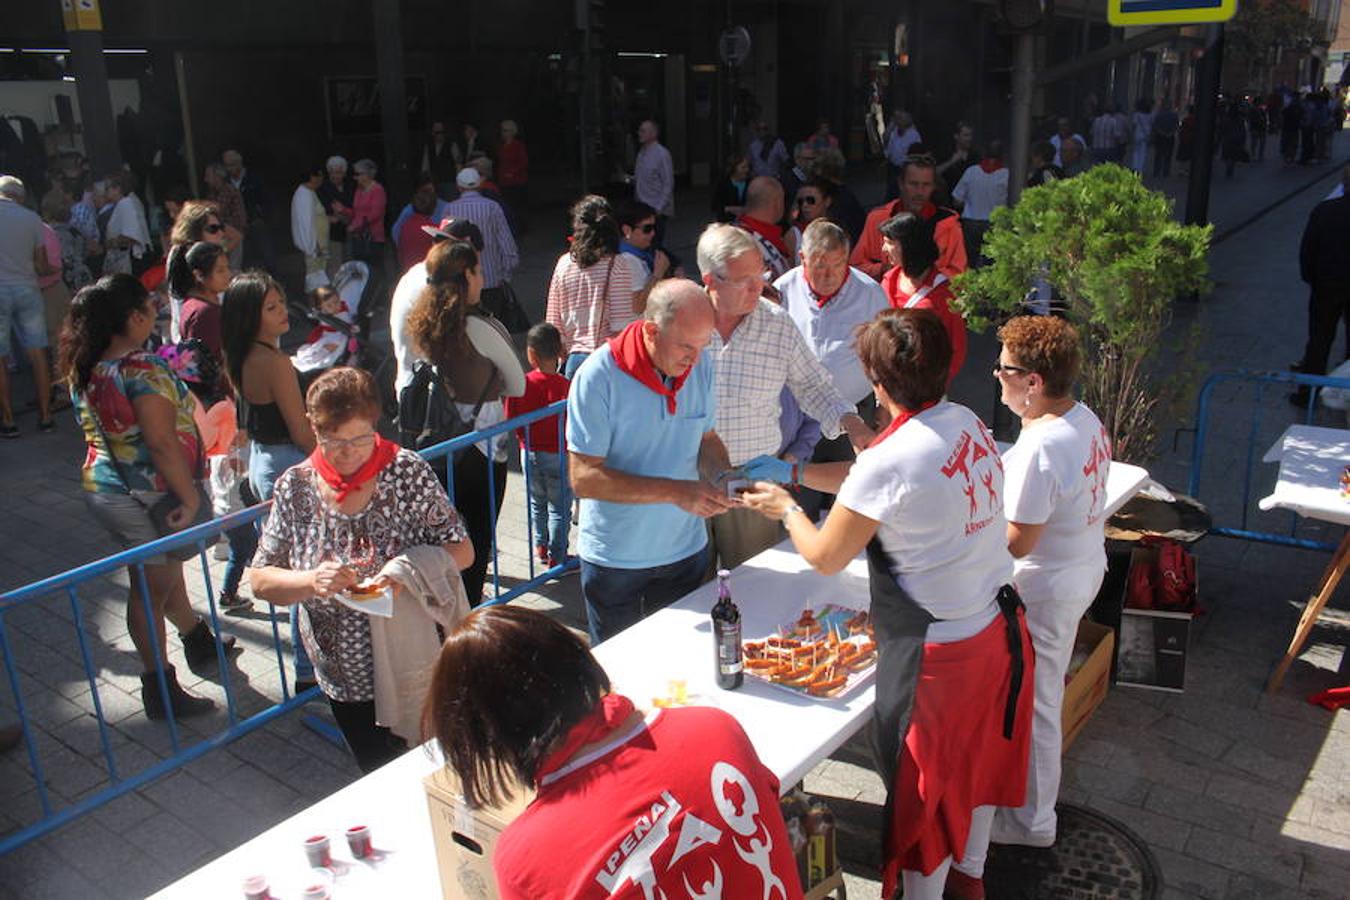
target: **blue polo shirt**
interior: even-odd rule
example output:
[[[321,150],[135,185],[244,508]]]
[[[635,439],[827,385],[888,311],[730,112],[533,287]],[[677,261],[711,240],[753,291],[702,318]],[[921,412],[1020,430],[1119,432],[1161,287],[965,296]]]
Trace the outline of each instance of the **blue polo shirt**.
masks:
[[[698,480],[697,460],[703,435],[715,428],[714,366],[709,355],[702,354],[677,395],[675,414],[668,413],[666,399],[618,368],[607,344],[591,354],[575,375],[569,395],[567,441],[569,451],[604,458],[607,467],[633,475],[689,480]],[[670,564],[689,557],[707,545],[705,522],[673,504],[635,504],[581,499],[579,556],[588,562],[613,568],[644,569]]]

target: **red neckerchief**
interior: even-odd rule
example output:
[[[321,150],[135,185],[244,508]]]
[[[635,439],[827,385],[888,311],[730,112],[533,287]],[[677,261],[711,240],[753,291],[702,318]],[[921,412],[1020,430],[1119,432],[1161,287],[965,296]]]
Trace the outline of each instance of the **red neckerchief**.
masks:
[[[743,215],[738,219],[736,224],[759,235],[777,249],[784,258],[790,258],[790,253],[785,243],[780,229],[774,225],[750,216]]]
[[[918,214],[921,219],[926,220],[930,219],[937,214],[939,208],[931,202],[926,202]]]
[[[545,756],[541,761],[535,775],[536,784],[553,772],[563,767],[576,753],[583,746],[597,742],[623,724],[633,712],[635,707],[632,701],[621,695],[611,693],[603,697],[598,705],[580,721],[573,725],[559,747]]]
[[[807,277],[805,269],[803,269],[803,277],[817,303],[819,308],[823,308],[827,303],[840,293],[843,287],[847,282],[847,278],[836,291],[828,295],[820,295],[811,283],[809,277]]]
[[[642,331],[643,319],[630,324],[608,342],[611,353],[619,369],[656,393],[665,397],[668,412],[673,415],[676,411],[676,396],[692,370],[692,366],[674,379],[673,386],[667,386],[655,367],[644,341]]]
[[[922,405],[914,410],[902,409],[885,429],[877,435],[868,446],[869,449],[877,446],[896,431],[913,417],[934,406],[939,402],[935,400]]]
[[[374,449],[370,457],[351,475],[345,477],[339,474],[323,454],[321,448],[317,446],[309,458],[312,467],[329,486],[335,490],[337,503],[341,503],[352,493],[374,478],[391,463],[400,448],[397,442],[387,440],[377,434]]]
[[[335,333],[339,331],[337,328],[324,322],[320,321],[311,331],[306,338],[305,343],[313,343],[317,341],[326,333]],[[349,308],[345,301],[340,301],[340,305],[339,314],[348,312]]]
[[[1001,158],[993,157],[988,157],[980,161],[979,166],[986,174],[992,174],[1003,167],[1003,162]]]

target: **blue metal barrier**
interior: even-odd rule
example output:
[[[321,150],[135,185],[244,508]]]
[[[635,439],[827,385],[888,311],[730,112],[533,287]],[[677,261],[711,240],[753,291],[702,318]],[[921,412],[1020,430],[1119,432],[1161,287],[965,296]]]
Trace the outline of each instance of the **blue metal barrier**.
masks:
[[[287,681],[282,641],[274,608],[270,617],[273,645],[283,700],[245,718],[239,717],[227,656],[219,640],[221,620],[206,552],[226,530],[258,522],[270,511],[270,501],[78,567],[0,595],[0,653],[22,732],[42,815],[38,820],[0,838],[0,856],[48,833],[89,812],[267,724],[320,695],[317,687],[292,697]],[[68,596],[82,667],[89,686],[107,777],[107,785],[60,809],[53,803],[34,728],[25,701],[5,615],[61,592]],[[99,677],[88,640],[80,589],[91,581],[112,575],[127,569],[151,624],[151,641],[158,664],[158,689],[165,706],[172,755],[135,773],[124,773],[119,765],[100,696]],[[159,646],[144,569],[145,562],[170,550],[195,545],[203,576],[212,631],[217,637],[217,665],[226,700],[227,728],[184,747],[170,701],[164,668],[166,648]],[[505,603],[579,567],[575,557],[535,570],[533,521],[527,523],[529,578],[503,590],[498,551],[495,476],[491,465],[488,469],[492,548],[492,604]],[[550,418],[557,418],[560,434],[567,402],[563,401],[420,451],[428,461],[449,457],[456,452],[495,438],[506,441],[516,429]],[[528,427],[522,433],[527,453],[521,455],[527,496],[533,475],[526,457],[532,444]],[[454,497],[453,466],[447,465],[450,497]],[[565,479],[566,456],[560,456],[560,475]]]
[[[1314,424],[1320,388],[1350,389],[1350,379],[1336,378],[1287,372],[1259,372],[1240,370],[1213,374],[1204,383],[1198,395],[1195,424],[1196,437],[1193,445],[1188,495],[1205,502],[1202,496],[1205,452],[1210,440],[1210,419],[1215,403],[1214,394],[1222,384],[1254,389],[1254,411],[1247,425],[1243,468],[1240,517],[1237,526],[1222,524],[1216,516],[1209,533],[1245,540],[1330,552],[1336,549],[1337,543],[1298,537],[1299,517],[1293,512],[1287,513],[1290,524],[1287,532],[1262,531],[1253,527],[1250,521],[1254,501],[1253,480],[1265,449],[1273,442],[1277,434],[1263,433],[1263,426],[1270,422],[1270,427],[1281,431],[1291,423],[1285,420],[1289,410],[1283,391],[1305,386],[1309,389],[1307,402],[1302,413],[1302,424]],[[1264,403],[1273,392],[1284,416],[1275,415],[1265,408]]]

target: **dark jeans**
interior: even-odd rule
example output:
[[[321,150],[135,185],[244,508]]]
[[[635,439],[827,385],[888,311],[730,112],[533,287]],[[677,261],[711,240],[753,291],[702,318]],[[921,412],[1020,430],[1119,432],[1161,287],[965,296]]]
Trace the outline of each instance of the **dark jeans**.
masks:
[[[465,450],[455,464],[453,488],[450,492],[451,501],[463,522],[474,548],[474,562],[461,573],[467,597],[472,607],[481,604],[487,568],[492,559],[492,542],[497,518],[500,514],[505,493],[508,470],[506,463],[492,463],[493,491],[489,493],[489,462],[475,445]],[[443,485],[447,483],[445,475],[445,457],[432,462],[432,466]]]
[[[667,565],[641,569],[624,569],[601,566],[582,559],[580,563],[581,586],[586,606],[590,641],[593,646],[636,623],[647,616],[679,599],[700,585],[704,579],[708,550],[706,546],[693,555]]]
[[[392,761],[408,749],[406,742],[394,734],[386,727],[376,724],[374,701],[346,702],[336,700],[329,697],[328,701],[339,728],[360,769],[367,774]]]
[[[258,535],[255,525],[251,523],[227,531],[226,536],[229,547],[229,556],[225,567],[221,595],[237,593],[244,570],[249,564],[257,547]]]
[[[1299,369],[1303,373],[1318,375],[1326,374],[1329,355],[1335,339],[1338,323],[1344,318],[1347,341],[1347,353],[1350,354],[1350,283],[1327,281],[1320,281],[1313,284],[1310,293],[1308,311],[1308,339]]]
[[[565,378],[571,380],[575,377],[576,372],[589,356],[589,352],[572,352],[567,356],[563,373]]]
[[[1154,142],[1155,153],[1153,164],[1153,176],[1158,177],[1170,177],[1171,164],[1175,143],[1175,137],[1155,137]]]

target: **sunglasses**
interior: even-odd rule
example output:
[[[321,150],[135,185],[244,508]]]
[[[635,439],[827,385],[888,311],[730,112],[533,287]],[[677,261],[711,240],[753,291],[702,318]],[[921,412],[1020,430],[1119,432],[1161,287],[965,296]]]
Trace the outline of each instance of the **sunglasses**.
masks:
[[[211,234],[217,234],[223,232],[224,226],[218,223],[205,225],[204,232]]]
[[[999,363],[994,366],[993,373],[995,377],[1007,374],[1029,374],[1031,370],[1021,367]]]
[[[796,198],[797,205],[802,206],[815,206],[818,201],[817,197],[807,196],[806,196]]]
[[[653,223],[648,223],[636,227],[635,230],[645,234],[650,234],[655,232],[657,226]]]

